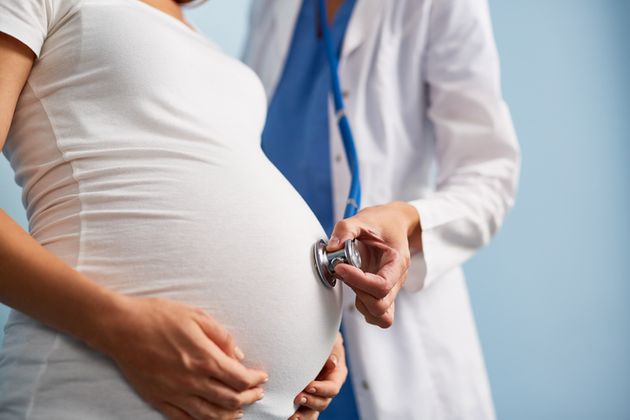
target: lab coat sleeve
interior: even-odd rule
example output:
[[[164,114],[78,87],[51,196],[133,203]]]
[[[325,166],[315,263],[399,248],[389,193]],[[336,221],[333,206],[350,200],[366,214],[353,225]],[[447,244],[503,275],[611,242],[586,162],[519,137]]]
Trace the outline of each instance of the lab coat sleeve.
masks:
[[[241,58],[244,63],[251,66],[254,58],[256,47],[261,47],[255,42],[257,41],[256,32],[260,24],[260,20],[265,7],[268,6],[265,1],[258,0],[260,1],[253,2],[250,6],[248,18],[247,33],[245,39],[245,44]]]
[[[510,114],[501,94],[498,56],[493,38],[487,2],[483,0],[435,0],[431,12],[424,75],[429,94],[428,116],[433,126],[438,173],[436,190],[430,196],[410,202],[418,211],[421,223],[423,252],[412,259],[412,268],[404,288],[409,291],[418,291],[466,261],[478,249],[488,243],[501,225],[507,212],[514,204],[520,167],[520,153]]]

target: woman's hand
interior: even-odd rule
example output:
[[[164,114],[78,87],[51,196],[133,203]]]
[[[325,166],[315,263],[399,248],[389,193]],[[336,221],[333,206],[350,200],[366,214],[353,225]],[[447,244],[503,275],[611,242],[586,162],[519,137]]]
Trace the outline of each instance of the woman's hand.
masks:
[[[354,238],[359,239],[359,250],[362,257],[362,268],[358,269],[348,264],[340,264],[336,266],[335,273],[356,292],[356,307],[364,316],[368,323],[387,328],[393,324],[395,309],[395,298],[402,287],[406,278],[410,260],[411,249],[417,250],[421,248],[419,215],[414,207],[404,202],[394,202],[389,204],[371,207],[362,210],[355,216],[336,223],[327,247],[328,252],[340,249],[345,241]]]
[[[342,337],[339,332],[333,347],[332,352],[318,376],[295,398],[294,403],[301,406],[291,417],[290,420],[306,420],[317,419],[320,413],[326,409],[334,397],[338,395],[340,390],[348,375]]]
[[[97,343],[90,343],[113,358],[129,382],[142,397],[170,419],[233,419],[242,417],[242,407],[260,400],[264,394],[261,386],[267,379],[266,373],[243,366],[240,362],[244,356],[236,346],[232,337],[225,329],[203,311],[177,302],[159,299],[123,297],[126,301],[122,313],[115,316],[104,330],[103,338]]]

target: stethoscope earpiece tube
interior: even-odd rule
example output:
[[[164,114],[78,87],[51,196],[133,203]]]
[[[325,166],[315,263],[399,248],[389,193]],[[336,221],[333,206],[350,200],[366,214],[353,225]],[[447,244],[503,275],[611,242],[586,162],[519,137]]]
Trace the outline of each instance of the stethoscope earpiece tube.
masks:
[[[319,7],[318,22],[323,36],[325,51],[330,70],[331,84],[338,127],[341,135],[351,174],[351,183],[344,212],[344,219],[356,215],[361,205],[361,189],[358,157],[350,124],[345,112],[345,106],[338,71],[338,62],[329,27],[326,0],[319,0]],[[326,241],[321,240],[313,246],[314,263],[321,281],[327,287],[331,288],[335,286],[337,279],[334,274],[334,267],[340,262],[347,263],[361,269],[361,261],[355,240],[346,241],[343,249],[330,254],[326,253]]]
[[[337,118],[337,124],[339,128],[348,162],[351,174],[351,183],[347,201],[344,213],[344,218],[352,217],[357,213],[361,203],[361,190],[358,158],[355,143],[350,124],[345,113],[345,107],[338,70],[338,62],[327,19],[326,0],[319,0],[319,16],[318,20],[322,31],[325,51],[330,70],[331,84],[335,109],[335,114]]]

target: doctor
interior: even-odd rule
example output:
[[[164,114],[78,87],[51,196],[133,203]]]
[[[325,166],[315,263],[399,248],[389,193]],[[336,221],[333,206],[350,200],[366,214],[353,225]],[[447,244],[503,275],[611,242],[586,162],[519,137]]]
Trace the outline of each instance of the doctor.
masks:
[[[330,99],[330,75],[323,48],[315,0],[256,0],[253,5],[246,60],[262,79],[270,102],[263,142],[265,152],[305,198],[331,236],[331,249],[348,238],[378,236],[395,252],[366,274],[344,265],[338,272],[344,279],[344,333],[351,378],[320,419],[366,420],[453,419],[487,420],[495,418],[491,394],[461,265],[494,236],[515,199],[520,160],[519,149],[508,110],[500,92],[499,66],[486,0],[327,0],[329,24],[340,62],[339,72],[358,154],[363,195],[362,212],[340,223],[347,198],[350,176]],[[306,391],[295,401],[303,401],[302,418],[315,418],[328,402]],[[362,318],[385,329],[365,324]]]

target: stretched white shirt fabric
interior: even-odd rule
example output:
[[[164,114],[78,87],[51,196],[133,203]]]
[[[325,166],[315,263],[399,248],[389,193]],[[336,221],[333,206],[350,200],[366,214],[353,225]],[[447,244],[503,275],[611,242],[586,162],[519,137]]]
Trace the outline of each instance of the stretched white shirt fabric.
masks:
[[[353,291],[344,288],[344,333],[352,367],[353,384],[362,420],[490,420],[495,418],[490,389],[461,265],[494,236],[515,200],[520,164],[520,153],[510,114],[501,94],[499,60],[493,36],[487,0],[359,0],[355,6],[340,54],[339,71],[349,120],[354,133],[362,183],[362,208],[402,200],[416,207],[421,219],[423,252],[413,255],[407,279],[396,300],[396,321],[387,331],[368,326],[354,306]],[[253,4],[250,32],[245,60],[261,77],[269,99],[273,96],[287,56],[300,4],[293,0],[256,0]],[[330,113],[331,166],[336,219],[341,219],[351,179],[331,100]]]
[[[246,409],[246,419],[287,419],[294,411],[293,398],[317,375],[329,354],[340,322],[341,291],[325,289],[313,272],[310,246],[325,234],[310,209],[260,151],[260,137],[267,107],[263,86],[251,70],[220,52],[211,42],[181,22],[138,0],[0,0],[0,31],[18,39],[34,51],[38,58],[20,97],[4,151],[22,188],[30,232],[39,243],[91,279],[124,294],[173,299],[203,308],[230,330],[247,357],[245,364],[267,370],[266,398]],[[161,417],[131,389],[111,360],[70,337],[50,329],[14,310],[6,327],[4,346],[0,355],[0,418],[42,420],[156,419]]]

